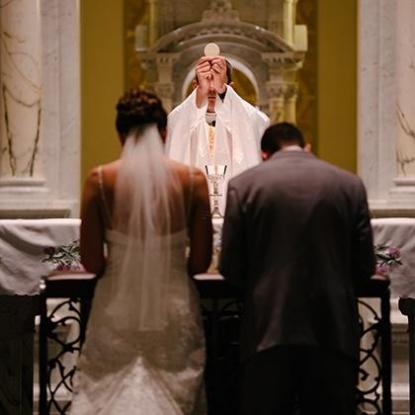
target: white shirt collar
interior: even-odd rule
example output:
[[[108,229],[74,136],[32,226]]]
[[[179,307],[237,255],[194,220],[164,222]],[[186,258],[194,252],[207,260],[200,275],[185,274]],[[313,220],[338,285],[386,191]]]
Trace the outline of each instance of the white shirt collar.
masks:
[[[290,145],[285,147],[284,147],[280,150],[283,151],[303,151],[303,148],[298,145]]]

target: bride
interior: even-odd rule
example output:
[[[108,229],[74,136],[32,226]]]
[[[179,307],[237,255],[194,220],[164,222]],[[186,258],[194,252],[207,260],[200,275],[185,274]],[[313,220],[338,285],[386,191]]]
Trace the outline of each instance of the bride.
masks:
[[[116,127],[123,146],[121,158],[114,162],[95,168],[87,179],[82,200],[81,251],[82,262],[87,271],[102,275],[97,284],[85,341],[79,363],[71,413],[75,415],[90,414],[197,415],[206,413],[203,379],[205,357],[204,338],[197,294],[191,276],[206,271],[211,259],[212,233],[207,185],[203,172],[168,159],[164,156],[162,139],[166,136],[167,117],[159,99],[153,94],[140,90],[130,90],[117,103]],[[186,257],[186,245],[190,248]]]

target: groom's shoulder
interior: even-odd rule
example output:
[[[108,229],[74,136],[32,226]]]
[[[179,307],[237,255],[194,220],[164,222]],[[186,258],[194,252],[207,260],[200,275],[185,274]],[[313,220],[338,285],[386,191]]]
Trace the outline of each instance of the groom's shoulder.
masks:
[[[229,180],[228,186],[241,190],[249,187],[258,180],[258,176],[262,175],[264,168],[264,164],[263,162],[259,164],[246,170]]]

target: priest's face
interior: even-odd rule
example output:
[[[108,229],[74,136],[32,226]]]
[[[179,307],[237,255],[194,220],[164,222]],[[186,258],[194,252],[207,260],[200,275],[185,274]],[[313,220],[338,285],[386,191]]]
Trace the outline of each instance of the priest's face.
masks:
[[[208,94],[207,96],[208,104],[207,111],[210,112],[215,112],[216,94],[217,96],[216,91],[213,87],[212,84],[209,88]]]

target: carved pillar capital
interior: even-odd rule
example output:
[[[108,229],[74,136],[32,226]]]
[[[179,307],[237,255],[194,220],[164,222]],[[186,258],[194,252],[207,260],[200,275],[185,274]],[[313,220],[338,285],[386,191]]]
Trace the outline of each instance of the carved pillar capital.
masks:
[[[269,100],[269,110],[272,122],[279,122],[285,120],[291,122],[295,122],[296,116],[296,103],[298,91],[298,86],[295,82],[275,81],[270,81],[266,84]]]
[[[266,90],[267,88],[268,95],[270,98],[274,98],[285,99],[285,97],[287,86],[284,82],[272,81],[268,81],[266,85]]]
[[[171,81],[172,77],[173,66],[179,57],[179,53],[157,53],[155,59],[157,68],[158,76],[158,81],[161,83],[168,83]]]
[[[304,55],[296,52],[283,52],[285,53],[277,52],[268,52],[262,54],[262,60],[266,63],[268,67],[269,77],[270,80],[282,79],[291,80],[295,80],[296,72],[302,67]]]
[[[285,120],[294,123],[296,122],[296,105],[298,93],[298,87],[297,83],[290,83],[286,85],[285,98]]]
[[[172,99],[174,91],[174,86],[172,82],[164,83],[159,82],[155,84],[154,83],[154,88],[155,92],[162,101],[163,105],[165,109],[168,113],[172,110]]]
[[[298,94],[298,84],[296,83],[290,83],[286,84],[285,92],[285,96],[287,100],[289,100],[296,99]]]
[[[208,9],[203,12],[202,21],[216,21],[218,20],[239,21],[239,11],[232,9],[232,4],[230,0],[212,0]]]
[[[285,83],[281,82],[269,81],[266,85],[267,90],[269,99],[269,109],[270,117],[272,122],[280,122],[284,120],[285,114],[285,99],[286,87]]]

